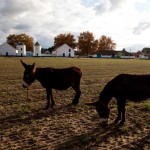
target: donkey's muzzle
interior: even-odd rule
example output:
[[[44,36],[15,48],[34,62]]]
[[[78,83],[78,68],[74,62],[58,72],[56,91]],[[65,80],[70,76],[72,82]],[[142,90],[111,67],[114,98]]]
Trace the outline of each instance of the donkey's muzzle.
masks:
[[[100,121],[102,123],[107,123],[108,122],[108,118],[101,118]]]
[[[26,88],[30,85],[25,82],[23,82],[22,86],[24,87],[22,88]]]

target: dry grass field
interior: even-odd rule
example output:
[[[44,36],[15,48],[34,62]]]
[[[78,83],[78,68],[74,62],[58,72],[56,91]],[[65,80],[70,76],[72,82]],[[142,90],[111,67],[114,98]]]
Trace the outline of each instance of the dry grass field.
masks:
[[[104,127],[100,124],[98,115],[94,109],[85,105],[85,103],[98,100],[99,94],[108,81],[120,73],[143,74],[150,74],[150,60],[131,60],[109,59],[91,59],[73,58],[75,59],[67,58],[21,58],[27,63],[32,64],[34,61],[38,67],[55,67],[60,68],[72,66],[77,66],[81,68],[83,75],[81,82],[81,86],[82,94],[78,106],[71,106],[72,99],[74,95],[74,92],[71,88],[65,91],[59,91],[53,90],[53,94],[55,99],[56,105],[53,109],[43,110],[46,104],[46,92],[36,80],[29,89],[29,95],[27,100],[27,90],[22,88],[22,84],[23,68],[20,62],[20,58],[8,58],[0,57],[0,150],[31,150],[29,149],[36,150],[80,150],[124,150],[150,150],[150,102],[149,100],[139,103],[128,102],[126,106],[126,122],[122,128],[112,124],[117,114],[116,103],[114,98],[109,105],[111,112],[109,121],[109,125]]]

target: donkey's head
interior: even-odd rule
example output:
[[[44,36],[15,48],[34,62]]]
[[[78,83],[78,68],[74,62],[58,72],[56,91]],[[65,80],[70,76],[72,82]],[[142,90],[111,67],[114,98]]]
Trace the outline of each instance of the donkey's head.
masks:
[[[23,77],[23,82],[22,86],[25,88],[26,88],[32,84],[35,79],[35,76],[36,66],[34,62],[32,65],[28,65],[26,64],[21,60],[20,60],[22,65],[25,69]]]
[[[91,106],[95,106],[96,110],[97,111],[100,118],[100,121],[103,122],[107,123],[108,121],[110,110],[108,107],[109,106],[106,106],[98,101],[93,103],[88,103],[85,105]]]

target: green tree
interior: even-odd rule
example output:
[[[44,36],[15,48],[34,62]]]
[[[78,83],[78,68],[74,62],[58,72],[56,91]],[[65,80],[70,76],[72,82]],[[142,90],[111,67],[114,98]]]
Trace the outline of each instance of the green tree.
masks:
[[[17,45],[21,42],[25,44],[26,46],[27,51],[33,51],[33,44],[34,44],[33,40],[34,42],[33,38],[28,35],[24,33],[20,33],[22,34],[12,34],[7,37],[7,41],[9,44],[15,48],[16,48]]]
[[[66,44],[70,46],[70,47],[74,49],[76,46],[76,41],[75,43],[76,39],[73,37],[75,36],[70,33],[66,34],[61,34],[57,35],[54,39],[54,46],[55,48],[60,46],[64,44]]]
[[[80,35],[78,37],[78,47],[80,51],[81,55],[84,55],[89,56],[87,55],[92,54],[97,50],[97,46],[98,42],[99,41],[95,40],[93,33],[92,33],[88,31],[80,33]]]
[[[142,49],[142,52],[146,54],[150,54],[150,48],[146,47]]]
[[[98,43],[98,51],[103,50],[114,50],[116,47],[116,43],[110,38],[112,37],[108,37],[104,35],[103,35],[99,38]]]

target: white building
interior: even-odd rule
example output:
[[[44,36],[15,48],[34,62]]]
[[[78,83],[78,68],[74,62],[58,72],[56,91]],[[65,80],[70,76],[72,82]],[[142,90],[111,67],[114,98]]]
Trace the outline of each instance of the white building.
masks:
[[[16,56],[16,49],[10,45],[6,42],[0,45],[0,55],[3,56]]]
[[[149,59],[149,58],[148,54],[140,54],[139,57],[141,59]]]
[[[63,45],[55,49],[54,50],[52,53],[54,55],[60,57],[74,57],[75,53],[74,49],[73,49],[69,46],[67,44],[63,44]]]
[[[41,46],[37,41],[33,47],[33,56],[41,56]]]
[[[20,56],[26,56],[26,45],[24,43],[20,42],[17,46],[16,50],[17,48],[17,54],[15,55]]]

